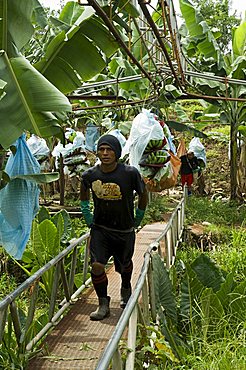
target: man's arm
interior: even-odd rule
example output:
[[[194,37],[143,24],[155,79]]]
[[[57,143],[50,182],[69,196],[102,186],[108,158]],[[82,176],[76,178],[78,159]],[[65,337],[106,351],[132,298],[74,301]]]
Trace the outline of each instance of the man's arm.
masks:
[[[88,227],[92,227],[91,226],[93,222],[93,215],[90,210],[90,190],[85,187],[83,180],[81,180],[80,191],[80,199],[81,211],[84,217],[86,223]]]
[[[139,226],[141,223],[143,219],[145,212],[146,206],[147,208],[148,198],[148,194],[146,188],[144,188],[144,191],[140,194],[138,196],[138,205],[136,209],[136,212],[134,220],[134,226],[135,228]]]
[[[138,208],[142,210],[145,210],[147,206],[148,202],[148,194],[146,188],[144,188],[144,190],[138,197]]]

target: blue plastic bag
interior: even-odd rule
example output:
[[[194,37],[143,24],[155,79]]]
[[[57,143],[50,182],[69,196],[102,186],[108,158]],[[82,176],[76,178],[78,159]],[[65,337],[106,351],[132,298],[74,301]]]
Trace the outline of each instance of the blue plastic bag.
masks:
[[[91,121],[87,126],[86,130],[85,131],[85,146],[87,150],[92,151],[96,151],[96,143],[100,136],[100,128],[92,123]]]
[[[29,239],[33,220],[39,208],[39,190],[38,185],[34,182],[16,178],[18,179],[12,179],[0,192],[0,244],[10,255],[16,259],[21,259],[27,243]],[[16,146],[16,154],[11,154],[7,162],[5,170],[11,178],[18,175],[36,174],[40,172],[40,166],[38,162],[34,157],[26,144],[25,135],[22,135],[14,145]]]

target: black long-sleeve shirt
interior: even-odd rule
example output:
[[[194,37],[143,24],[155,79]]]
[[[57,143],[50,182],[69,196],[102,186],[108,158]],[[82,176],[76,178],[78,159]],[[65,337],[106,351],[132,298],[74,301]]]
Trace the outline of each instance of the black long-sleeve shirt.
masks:
[[[181,161],[181,166],[180,173],[186,175],[190,174],[197,168],[199,164],[198,165],[198,160],[196,156],[190,159],[186,156],[188,155],[186,154],[180,157]]]

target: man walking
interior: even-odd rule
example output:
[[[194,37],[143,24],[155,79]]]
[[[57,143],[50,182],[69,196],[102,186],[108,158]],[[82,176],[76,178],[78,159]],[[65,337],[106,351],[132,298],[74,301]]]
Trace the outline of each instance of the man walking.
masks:
[[[194,178],[193,174],[199,170],[198,162],[197,158],[192,151],[190,151],[186,154],[185,154],[180,157],[181,161],[181,167],[180,171],[181,175],[181,180],[182,186],[183,188],[185,184],[187,184],[188,196],[192,194],[192,186],[194,179]]]
[[[105,266],[112,255],[114,259],[115,270],[121,274],[121,301],[120,306],[124,309],[131,294],[131,279],[133,267],[132,258],[134,250],[135,238],[135,228],[141,224],[147,204],[147,193],[144,182],[138,170],[134,167],[117,162],[121,155],[121,147],[120,143],[116,137],[112,135],[104,135],[98,140],[97,153],[101,163],[89,169],[82,174],[80,197],[81,203],[81,210],[87,224],[91,229],[90,249],[92,282],[99,300],[99,306],[96,311],[90,314],[90,320],[101,320],[110,315],[110,307],[109,309],[110,298],[107,294],[108,279],[105,270]],[[89,200],[91,191],[95,208],[93,214],[90,211]],[[138,196],[138,204],[134,215],[134,197],[136,192]]]

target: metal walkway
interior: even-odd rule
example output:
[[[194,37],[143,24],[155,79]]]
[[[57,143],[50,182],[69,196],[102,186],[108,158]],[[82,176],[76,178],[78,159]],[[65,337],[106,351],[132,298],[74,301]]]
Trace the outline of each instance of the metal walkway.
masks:
[[[112,264],[107,273],[109,282],[108,293],[111,297],[111,316],[101,321],[91,321],[89,317],[90,312],[94,311],[97,306],[97,298],[93,288],[88,288],[74,304],[69,311],[45,339],[42,352],[29,362],[28,370],[49,369],[70,369],[91,370],[96,368],[99,359],[111,337],[122,311],[119,306],[120,302],[120,275],[114,271],[114,267]],[[143,257],[150,244],[154,242],[163,231],[166,223],[155,223],[144,227],[137,234],[136,238],[135,251],[133,259],[134,267],[132,279],[133,290],[140,273],[143,263]]]

